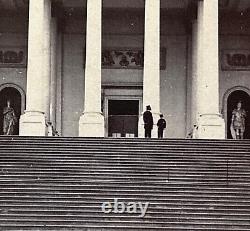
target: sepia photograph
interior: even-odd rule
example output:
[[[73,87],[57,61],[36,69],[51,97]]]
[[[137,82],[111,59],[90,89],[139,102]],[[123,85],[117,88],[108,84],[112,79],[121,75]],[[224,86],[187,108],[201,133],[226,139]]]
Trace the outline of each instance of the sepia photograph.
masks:
[[[250,0],[0,0],[0,231],[185,231],[250,231]]]

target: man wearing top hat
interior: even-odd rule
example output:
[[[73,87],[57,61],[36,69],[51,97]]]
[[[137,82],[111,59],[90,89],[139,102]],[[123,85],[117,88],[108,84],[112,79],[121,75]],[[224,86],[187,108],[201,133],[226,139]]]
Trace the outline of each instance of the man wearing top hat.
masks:
[[[151,132],[153,128],[153,117],[151,112],[151,108],[149,104],[147,107],[146,105],[146,110],[143,114],[144,127],[145,131],[145,138],[151,138]]]

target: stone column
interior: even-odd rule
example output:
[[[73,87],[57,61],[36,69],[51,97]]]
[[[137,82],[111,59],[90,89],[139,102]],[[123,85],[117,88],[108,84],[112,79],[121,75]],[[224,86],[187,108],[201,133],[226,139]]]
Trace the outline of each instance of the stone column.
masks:
[[[63,101],[62,92],[62,77],[63,73],[62,69],[63,61],[62,63],[63,45],[63,35],[58,26],[57,42],[56,45],[56,58],[57,62],[56,69],[56,80],[57,78],[56,85],[56,119],[55,117],[56,123],[56,130],[58,131],[59,135],[63,135],[62,130],[62,112],[63,114],[62,105],[62,99]]]
[[[44,108],[47,121],[50,121],[50,110],[51,82],[51,18],[51,0],[43,0],[45,4],[44,5],[44,31],[43,52],[43,78],[44,84],[43,88],[44,98]]]
[[[194,20],[192,23],[192,75],[191,98],[191,121],[193,132],[195,132],[195,130],[197,123],[197,81],[197,65],[198,61],[197,57],[198,41],[198,27],[197,20]]]
[[[104,137],[104,118],[101,112],[101,49],[102,21],[102,0],[87,0],[87,15],[86,38],[86,53],[85,76],[85,90],[84,107],[84,111],[79,121],[79,136],[86,137]]]
[[[218,17],[218,0],[205,0],[201,1],[198,1],[198,17],[197,60],[197,88],[196,92],[197,122],[198,127],[197,134],[197,138],[208,138],[206,139],[215,138],[225,138],[225,125],[224,121],[219,113],[219,48]]]
[[[51,21],[51,76],[50,93],[51,97],[50,98],[50,108],[49,112],[50,116],[50,121],[55,129],[56,121],[56,102],[57,82],[57,20],[56,18],[52,18]]]
[[[20,135],[35,136],[43,136],[47,135],[46,122],[49,116],[50,81],[50,29],[51,7],[51,0],[30,0],[29,5],[29,19],[28,52],[27,77],[26,109],[25,114],[20,117]]]
[[[144,46],[144,61],[143,84],[143,110],[145,110],[147,105],[150,105],[152,109],[152,113],[154,118],[154,125],[152,133],[152,137],[157,137],[157,128],[156,124],[159,118],[160,108],[160,0],[145,0],[145,23]],[[142,137],[144,136],[144,127],[143,120],[142,116],[139,120],[139,127],[138,125],[139,132],[139,136]]]

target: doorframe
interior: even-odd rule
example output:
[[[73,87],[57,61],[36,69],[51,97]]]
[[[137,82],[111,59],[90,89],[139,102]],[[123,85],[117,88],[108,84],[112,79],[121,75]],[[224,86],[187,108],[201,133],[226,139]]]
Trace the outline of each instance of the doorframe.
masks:
[[[231,88],[226,91],[223,97],[223,115],[225,123],[225,136],[227,139],[227,134],[228,130],[227,125],[228,120],[227,115],[227,102],[230,95],[235,91],[243,91],[249,95],[250,98],[250,89],[244,86],[236,86]]]
[[[138,116],[140,116],[142,112],[142,96],[137,96],[139,95],[134,96],[126,95],[105,95],[104,98],[104,112],[105,128],[105,137],[108,137],[108,108],[109,100],[135,100],[139,101],[139,112]]]
[[[14,88],[20,93],[21,97],[21,115],[24,114],[26,101],[26,95],[24,90],[19,86],[15,84],[11,83],[6,83],[1,85],[0,86],[0,92],[6,88]]]

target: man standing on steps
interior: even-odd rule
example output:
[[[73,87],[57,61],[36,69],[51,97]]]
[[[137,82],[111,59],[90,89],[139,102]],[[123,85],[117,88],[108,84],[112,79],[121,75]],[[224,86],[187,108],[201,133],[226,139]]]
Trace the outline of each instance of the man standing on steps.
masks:
[[[146,110],[143,114],[144,127],[145,131],[145,138],[151,138],[151,132],[153,128],[153,117],[151,111],[151,107],[149,104],[147,107],[146,105]]]
[[[158,138],[163,138],[163,132],[166,127],[166,121],[163,117],[163,114],[160,114],[160,118],[157,123],[158,129]]]

